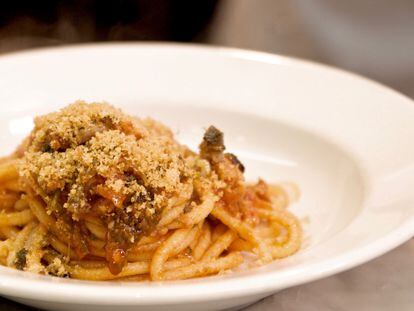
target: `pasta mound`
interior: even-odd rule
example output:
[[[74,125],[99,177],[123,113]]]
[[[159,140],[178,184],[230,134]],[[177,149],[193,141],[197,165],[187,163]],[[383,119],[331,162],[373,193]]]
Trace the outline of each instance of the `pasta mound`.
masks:
[[[35,118],[35,128],[14,154],[0,161],[0,263],[17,269],[54,276],[93,280],[128,278],[158,280],[181,279],[216,274],[240,265],[243,261],[242,251],[253,253],[260,264],[291,255],[299,249],[301,241],[301,228],[297,219],[285,208],[298,197],[298,189],[292,184],[269,185],[260,179],[256,184],[247,184],[244,179],[244,166],[235,155],[225,152],[224,134],[213,126],[207,128],[197,154],[176,141],[170,129],[155,120],[134,118],[107,104],[78,101],[59,111]]]
[[[209,171],[209,162],[201,159],[174,140],[171,131],[159,123],[149,119],[141,120],[126,116],[116,109],[106,104],[87,104],[83,102],[77,102],[57,112],[35,119],[35,127],[31,134],[20,170],[21,177],[27,188],[31,189],[48,203],[46,209],[48,214],[61,218],[64,214],[67,223],[71,226],[77,225],[81,219],[98,216],[109,229],[109,241],[117,244],[111,249],[125,248],[139,238],[143,234],[149,234],[159,220],[163,210],[174,203],[177,199],[188,200],[188,211],[200,197],[200,188],[209,187],[214,194],[221,188],[215,172]],[[83,250],[78,247],[80,254]],[[109,259],[114,255],[108,254]]]

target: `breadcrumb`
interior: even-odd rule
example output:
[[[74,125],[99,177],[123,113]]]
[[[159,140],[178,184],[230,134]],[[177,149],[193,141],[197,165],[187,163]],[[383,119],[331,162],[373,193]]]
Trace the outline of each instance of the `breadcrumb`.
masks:
[[[93,103],[89,104],[79,101],[57,112],[36,118],[35,127],[31,134],[20,169],[21,179],[27,188],[31,189],[47,203],[47,213],[56,216],[67,215],[72,225],[80,221],[88,215],[98,215],[107,226],[114,240],[133,241],[142,233],[148,233],[157,223],[163,210],[177,198],[188,192],[188,199],[195,198],[194,194],[187,191],[189,185],[194,188],[194,192],[208,188],[218,188],[222,186],[207,162],[177,142],[168,128],[152,119],[139,119],[128,116],[108,104]]]

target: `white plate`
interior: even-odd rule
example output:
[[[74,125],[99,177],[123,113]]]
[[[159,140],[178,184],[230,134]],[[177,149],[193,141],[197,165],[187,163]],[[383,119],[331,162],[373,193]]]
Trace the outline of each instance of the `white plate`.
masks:
[[[270,181],[293,180],[300,185],[303,197],[292,209],[307,221],[305,225],[306,241],[301,251],[295,255],[260,268],[221,276],[174,282],[152,283],[87,282],[40,276],[0,267],[0,294],[29,305],[56,310],[75,310],[86,307],[90,310],[200,310],[229,308],[247,304],[287,287],[317,279],[355,266],[382,254],[410,238],[414,233],[414,108],[411,100],[385,87],[352,74],[299,60],[256,52],[210,47],[158,44],[113,44],[109,45],[92,45],[40,50],[3,56],[0,60],[0,133],[2,153],[9,153],[31,128],[31,118],[78,99],[98,101],[104,100],[123,108],[126,112],[143,116],[150,115],[165,122],[177,131],[179,139],[195,148],[207,126],[213,124],[224,130],[228,149],[239,155],[246,166],[249,180],[261,176]]]

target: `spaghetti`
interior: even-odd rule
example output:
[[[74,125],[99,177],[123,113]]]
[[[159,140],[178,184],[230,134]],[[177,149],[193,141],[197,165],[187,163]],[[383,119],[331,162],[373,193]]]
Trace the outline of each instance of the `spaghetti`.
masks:
[[[211,126],[205,132],[198,154],[177,142],[168,128],[150,119],[135,119],[106,104],[89,104],[79,101],[57,112],[36,118],[33,131],[12,156],[0,160],[0,264],[35,273],[89,280],[167,280],[184,279],[218,274],[238,266],[244,261],[243,252],[249,252],[256,255],[256,264],[262,264],[291,255],[300,248],[302,235],[299,220],[286,209],[300,194],[294,184],[267,185],[262,179],[253,185],[247,184],[243,178],[244,167],[237,157],[225,151],[222,132]]]

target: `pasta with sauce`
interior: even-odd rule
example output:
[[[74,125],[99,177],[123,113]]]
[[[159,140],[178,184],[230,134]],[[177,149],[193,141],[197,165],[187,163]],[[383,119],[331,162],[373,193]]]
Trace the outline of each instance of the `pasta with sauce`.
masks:
[[[244,261],[243,252],[255,254],[257,264],[265,264],[273,260],[291,255],[300,248],[302,232],[299,220],[286,209],[300,195],[297,186],[289,183],[270,185],[261,180],[254,184],[247,184],[243,177],[244,167],[234,154],[225,152],[222,132],[212,126],[207,129],[197,153],[178,143],[169,128],[151,119],[140,119],[128,116],[108,104],[77,102],[57,112],[37,117],[31,134],[12,155],[0,160],[0,264],[35,273],[89,280],[127,279],[132,280],[172,280],[214,275],[239,266]]]

